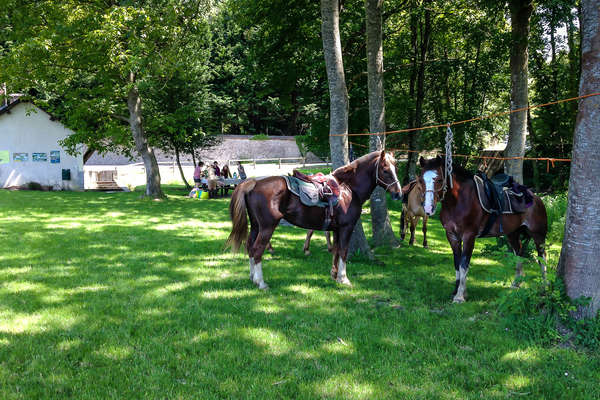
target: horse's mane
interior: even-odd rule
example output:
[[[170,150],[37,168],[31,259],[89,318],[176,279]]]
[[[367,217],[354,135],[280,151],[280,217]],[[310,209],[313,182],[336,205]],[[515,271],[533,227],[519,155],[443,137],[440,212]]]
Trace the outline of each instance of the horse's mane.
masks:
[[[332,175],[341,182],[346,182],[352,179],[356,174],[358,167],[364,163],[366,163],[371,160],[375,157],[380,155],[380,151],[375,151],[362,156],[346,165],[340,167],[333,171]]]
[[[453,163],[452,168],[452,170],[458,180],[462,182],[470,180],[473,180],[474,174],[471,172],[467,170],[460,165],[456,164]]]

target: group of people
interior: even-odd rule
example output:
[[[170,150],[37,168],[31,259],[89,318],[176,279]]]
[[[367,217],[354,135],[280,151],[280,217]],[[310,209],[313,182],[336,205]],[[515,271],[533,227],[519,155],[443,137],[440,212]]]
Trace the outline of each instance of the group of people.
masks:
[[[204,177],[206,180],[206,187],[210,198],[217,197],[219,187],[222,191],[222,195],[226,195],[230,186],[223,181],[225,179],[239,179],[244,180],[248,177],[241,162],[238,162],[237,171],[232,174],[228,162],[221,168],[219,166],[217,161],[215,161],[211,164],[206,165],[200,160],[198,164],[195,168],[193,176],[196,188],[203,187],[202,180]]]

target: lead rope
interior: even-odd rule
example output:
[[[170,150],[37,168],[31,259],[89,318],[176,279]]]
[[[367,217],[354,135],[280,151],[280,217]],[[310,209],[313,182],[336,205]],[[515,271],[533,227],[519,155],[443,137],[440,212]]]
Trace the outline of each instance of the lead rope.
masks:
[[[447,123],[447,128],[445,142],[445,164],[444,177],[443,194],[442,199],[445,197],[447,190],[448,177],[450,184],[450,188],[453,188],[452,172],[452,153],[453,133],[450,127],[450,123]]]

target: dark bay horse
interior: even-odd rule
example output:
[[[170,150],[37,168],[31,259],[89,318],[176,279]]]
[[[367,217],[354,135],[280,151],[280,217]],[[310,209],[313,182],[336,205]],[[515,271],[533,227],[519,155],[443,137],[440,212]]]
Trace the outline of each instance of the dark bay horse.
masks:
[[[464,302],[467,275],[476,237],[482,233],[491,214],[484,211],[479,202],[474,181],[473,174],[455,165],[452,174],[448,176],[448,182],[444,183],[444,175],[445,169],[443,160],[439,155],[436,159],[424,160],[421,156],[420,163],[422,170],[419,182],[426,190],[424,206],[425,213],[432,216],[435,211],[437,201],[441,201],[442,205],[440,220],[446,231],[446,235],[453,251],[456,276],[453,302]],[[524,212],[516,214],[503,214],[493,225],[486,237],[496,237],[505,234],[511,247],[516,255],[523,256],[524,247],[521,241],[521,235],[533,239],[539,256],[544,262],[538,260],[544,281],[546,277],[545,254],[544,248],[547,231],[547,216],[545,206],[539,197],[530,192],[533,197],[533,205]],[[522,273],[522,263],[518,262],[516,268],[516,276],[512,286],[518,286],[520,277]],[[499,232],[501,220],[503,233]],[[449,186],[452,178],[453,188]]]
[[[230,206],[230,213],[233,227],[227,243],[235,253],[245,240],[250,263],[250,279],[261,289],[268,288],[263,279],[262,264],[262,256],[279,221],[283,218],[295,225],[306,229],[323,230],[323,224],[326,219],[325,208],[304,206],[298,197],[289,191],[285,179],[279,175],[258,180],[249,179],[237,186],[232,195]],[[333,232],[333,258],[331,275],[337,282],[347,285],[351,285],[346,273],[346,264],[349,242],[354,227],[360,216],[364,202],[368,199],[377,185],[391,192],[394,199],[401,199],[401,188],[397,178],[394,156],[383,151],[376,151],[359,158],[351,163],[335,170],[332,174],[337,180],[340,186],[340,193],[338,203],[334,208],[334,216],[325,230]],[[248,235],[247,216],[250,220],[250,234]]]

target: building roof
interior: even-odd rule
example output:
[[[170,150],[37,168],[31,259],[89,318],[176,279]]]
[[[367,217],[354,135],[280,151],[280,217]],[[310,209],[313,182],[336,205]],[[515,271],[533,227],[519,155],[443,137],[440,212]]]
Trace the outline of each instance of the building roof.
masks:
[[[222,135],[220,143],[209,149],[200,150],[200,159],[205,162],[217,161],[221,164],[228,161],[253,159],[260,160],[264,159],[293,158],[302,158],[301,154],[293,136],[273,136],[260,140],[253,140],[252,136],[236,135]],[[124,165],[142,163],[141,157],[134,155],[133,159],[121,154],[108,152],[102,155],[96,153],[87,160],[86,165]],[[158,149],[154,149],[157,162],[162,164],[175,162],[175,155]],[[187,154],[180,154],[181,165],[193,165],[192,156]],[[318,158],[314,157],[306,162],[322,162]]]

